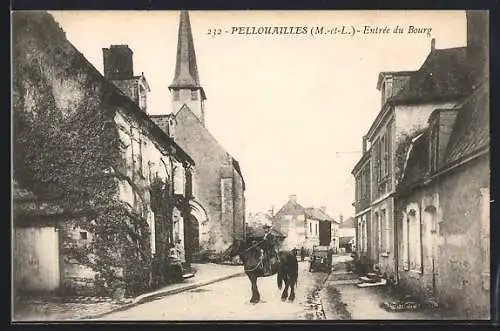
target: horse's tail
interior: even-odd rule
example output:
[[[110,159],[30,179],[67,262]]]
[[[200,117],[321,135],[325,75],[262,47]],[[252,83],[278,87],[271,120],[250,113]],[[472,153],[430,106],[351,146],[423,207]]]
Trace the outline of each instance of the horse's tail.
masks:
[[[277,283],[278,289],[282,290],[283,277],[282,270],[281,266],[278,267],[277,278]]]

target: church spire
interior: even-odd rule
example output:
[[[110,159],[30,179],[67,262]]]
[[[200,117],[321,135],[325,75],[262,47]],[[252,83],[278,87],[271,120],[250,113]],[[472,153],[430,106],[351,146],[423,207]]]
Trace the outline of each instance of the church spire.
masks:
[[[187,105],[190,110],[195,114],[200,121],[204,124],[204,101],[206,98],[203,87],[200,85],[194,45],[189,16],[188,12],[184,10],[180,12],[178,34],[178,38],[175,73],[173,81],[169,88],[173,95],[173,107],[174,115],[183,105]]]
[[[183,9],[180,13],[179,27],[178,32],[178,37],[177,52],[175,74],[173,82],[169,87],[170,89],[175,88],[200,88],[196,57],[188,12]]]

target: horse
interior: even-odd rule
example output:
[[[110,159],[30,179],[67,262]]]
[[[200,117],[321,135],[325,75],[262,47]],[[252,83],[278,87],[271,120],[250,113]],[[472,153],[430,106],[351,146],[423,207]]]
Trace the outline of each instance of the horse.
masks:
[[[243,263],[245,272],[251,283],[252,296],[249,303],[257,303],[261,300],[257,285],[257,279],[261,277],[268,277],[277,274],[277,287],[281,290],[284,281],[285,287],[281,296],[282,301],[293,301],[295,298],[295,289],[298,277],[298,262],[296,257],[292,252],[284,251],[278,252],[278,259],[271,262],[271,273],[266,274],[263,263],[264,259],[263,252],[259,245],[262,243],[250,244],[241,240],[235,240],[232,245],[228,248],[225,255],[232,259],[238,255]],[[290,294],[287,293],[290,288]]]

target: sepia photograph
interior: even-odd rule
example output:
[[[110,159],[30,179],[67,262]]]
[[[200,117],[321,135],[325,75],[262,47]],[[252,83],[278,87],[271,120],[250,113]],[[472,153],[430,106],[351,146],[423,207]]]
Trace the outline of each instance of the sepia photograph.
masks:
[[[490,267],[490,193],[489,12],[485,10],[381,10],[263,11],[155,10],[104,11],[72,10],[11,11],[11,83],[12,167],[11,180],[12,322],[220,321],[491,320]]]

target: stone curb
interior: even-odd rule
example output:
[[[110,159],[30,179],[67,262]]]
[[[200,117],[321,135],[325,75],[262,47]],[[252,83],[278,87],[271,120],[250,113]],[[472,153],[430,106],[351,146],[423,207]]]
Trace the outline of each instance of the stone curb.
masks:
[[[137,297],[131,302],[123,305],[98,314],[86,316],[78,318],[78,320],[96,319],[107,315],[113,313],[126,310],[143,303],[149,302],[162,297],[171,295],[194,289],[229,279],[241,276],[245,274],[244,272],[238,272],[231,275],[213,279],[208,281],[188,285],[177,288],[171,289],[167,289],[145,294]]]

